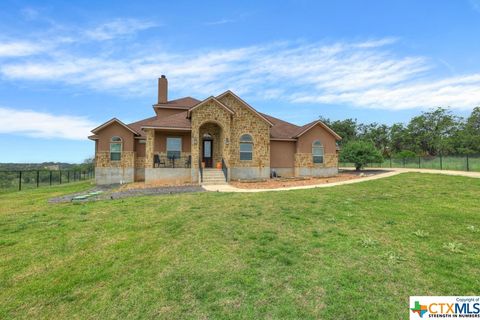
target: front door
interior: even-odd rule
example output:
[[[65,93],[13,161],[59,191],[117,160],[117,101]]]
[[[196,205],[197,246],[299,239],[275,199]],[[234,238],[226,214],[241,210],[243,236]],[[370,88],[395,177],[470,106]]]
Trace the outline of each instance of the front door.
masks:
[[[208,168],[212,168],[213,166],[213,161],[212,157],[213,153],[212,146],[213,148],[212,140],[203,140],[203,151],[202,153],[203,157],[202,161],[205,163],[205,167]]]

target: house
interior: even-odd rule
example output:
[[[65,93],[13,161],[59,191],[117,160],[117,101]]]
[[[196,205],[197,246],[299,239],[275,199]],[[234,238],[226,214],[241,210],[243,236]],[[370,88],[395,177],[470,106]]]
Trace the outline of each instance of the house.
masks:
[[[93,135],[88,138],[95,141],[95,168],[97,184],[123,183],[136,181],[173,183],[188,182],[194,183],[223,182],[230,180],[268,178],[272,175],[285,177],[300,176],[331,176],[338,173],[338,157],[337,142],[342,138],[318,119],[300,127],[258,111],[231,91],[227,91],[217,96],[211,96],[201,101],[190,97],[168,100],[168,80],[163,74],[158,81],[158,103],[153,105],[155,116],[126,125],[116,117],[92,130]]]

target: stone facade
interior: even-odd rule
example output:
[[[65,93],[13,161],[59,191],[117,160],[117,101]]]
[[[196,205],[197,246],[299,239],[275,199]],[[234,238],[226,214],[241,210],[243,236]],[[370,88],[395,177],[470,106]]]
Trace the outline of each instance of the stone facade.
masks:
[[[216,102],[212,100],[204,105],[192,111],[191,118],[191,136],[192,174],[192,179],[196,181],[198,172],[201,147],[203,133],[206,133],[209,128],[213,129],[212,125],[218,126],[220,133],[218,134],[220,138],[217,146],[214,145],[214,150],[220,151],[220,155],[217,155],[217,159],[223,157],[228,167],[230,151],[230,132],[231,114]]]
[[[270,126],[267,122],[232,95],[228,94],[218,100],[235,113],[231,113],[213,99],[209,102],[192,111],[191,118],[192,129],[191,133],[192,141],[192,167],[197,170],[199,161],[201,158],[202,138],[205,133],[211,134],[213,141],[213,165],[224,160],[230,172],[229,176],[234,179],[239,178],[268,177],[270,169],[270,150],[269,146]],[[253,151],[252,160],[240,160],[240,137],[244,134],[250,134],[253,139]],[[192,176],[195,180],[196,172],[193,172]]]
[[[229,93],[219,100],[235,112],[232,118],[231,125],[229,166],[233,168],[243,167],[252,168],[270,168],[270,125],[251,110],[235,97]],[[250,134],[253,139],[253,159],[248,161],[240,160],[240,137],[244,134]]]
[[[155,141],[155,131],[152,129],[145,129],[146,134],[145,159],[145,168],[153,168],[154,147]]]
[[[106,151],[101,152],[97,152],[95,160],[95,167],[106,168],[110,167],[117,168],[133,168],[136,161],[135,158],[136,154],[132,151],[123,151],[121,154],[121,161],[110,161],[110,152]]]
[[[315,167],[324,168],[333,167],[337,167],[338,162],[338,158],[337,154],[325,154],[324,157],[324,162],[322,163],[313,163],[313,155],[310,153],[296,153],[295,156],[295,167],[300,167],[311,168]]]

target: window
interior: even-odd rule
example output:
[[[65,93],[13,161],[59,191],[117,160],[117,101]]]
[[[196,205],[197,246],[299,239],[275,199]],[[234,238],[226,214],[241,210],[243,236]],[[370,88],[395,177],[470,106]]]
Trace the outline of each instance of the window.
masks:
[[[323,163],[324,159],[324,150],[323,146],[319,140],[313,142],[312,147],[313,163],[319,164]]]
[[[253,140],[250,134],[245,134],[240,137],[240,160],[252,160],[253,158]]]
[[[119,161],[121,160],[122,144],[122,140],[120,137],[116,136],[115,136],[111,138],[110,149],[110,160],[113,161]]]
[[[167,137],[167,157],[170,158],[180,158],[181,155],[182,139],[177,137]]]

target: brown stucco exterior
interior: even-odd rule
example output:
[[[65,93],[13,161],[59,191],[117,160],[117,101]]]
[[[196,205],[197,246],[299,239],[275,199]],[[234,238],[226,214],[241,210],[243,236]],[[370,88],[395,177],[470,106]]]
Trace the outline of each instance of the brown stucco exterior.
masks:
[[[157,116],[126,125],[115,118],[93,130],[94,136],[89,137],[95,141],[96,164],[102,179],[96,179],[98,183],[139,180],[152,181],[158,180],[171,181],[184,181],[188,171],[191,182],[199,182],[201,168],[207,164],[202,159],[202,142],[204,135],[209,134],[212,140],[213,167],[223,163],[226,179],[249,179],[268,178],[273,172],[277,175],[293,176],[316,175],[336,175],[338,159],[336,142],[341,138],[323,124],[315,121],[305,126],[298,126],[276,118],[260,113],[231,91],[200,101],[190,97],[165,102],[167,95],[166,88],[161,87],[162,99],[153,107]],[[182,137],[181,156],[191,161],[177,161],[177,167],[167,168],[155,168],[153,162],[155,154],[166,156],[166,137]],[[240,137],[248,133],[252,138],[252,160],[240,160]],[[122,137],[122,152],[121,161],[110,161],[110,141],[113,136]],[[312,142],[320,140],[324,148],[324,163],[313,163]],[[165,80],[160,81],[162,86],[169,84]]]
[[[297,153],[311,153],[312,149],[312,143],[318,139],[323,145],[325,154],[336,154],[336,140],[334,136],[333,136],[325,129],[320,125],[315,125],[314,127],[306,132],[298,138],[297,145]]]
[[[294,168],[294,159],[296,151],[296,141],[271,141],[270,144],[271,155],[270,158],[271,159],[270,166],[273,168]]]

